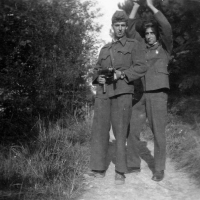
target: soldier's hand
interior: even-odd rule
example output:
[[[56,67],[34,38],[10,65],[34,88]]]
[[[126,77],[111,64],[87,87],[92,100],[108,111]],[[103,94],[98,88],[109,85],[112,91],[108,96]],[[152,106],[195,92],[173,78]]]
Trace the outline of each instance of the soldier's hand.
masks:
[[[99,75],[98,80],[97,80],[99,84],[105,84],[106,82],[105,76],[103,75]]]
[[[153,5],[153,0],[146,0],[147,6],[149,6]]]
[[[116,79],[119,79],[121,76],[121,71],[117,70],[115,70]]]
[[[141,0],[131,0],[134,6],[140,6],[140,2],[139,1]]]

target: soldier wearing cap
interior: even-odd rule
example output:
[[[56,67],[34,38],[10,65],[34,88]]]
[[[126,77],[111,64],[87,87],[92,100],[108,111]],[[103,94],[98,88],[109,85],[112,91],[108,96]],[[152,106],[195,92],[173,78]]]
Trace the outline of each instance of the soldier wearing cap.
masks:
[[[130,121],[132,104],[132,97],[134,90],[134,86],[133,81],[142,77],[145,73],[147,69],[145,62],[145,54],[136,40],[127,38],[126,33],[128,17],[124,11],[116,11],[112,18],[112,27],[114,34],[113,42],[107,44],[101,49],[96,67],[94,69],[94,73],[93,84],[97,87],[97,91],[95,101],[94,116],[92,128],[91,150],[90,167],[91,170],[89,175],[99,178],[104,178],[108,165],[106,161],[109,142],[109,133],[110,127],[112,124],[113,131],[116,138],[116,143],[115,184],[122,184],[125,182],[125,178],[124,174],[127,170],[125,147],[127,130]],[[98,71],[110,68],[111,66],[114,70],[114,76],[115,78],[107,80],[104,75],[99,75]]]

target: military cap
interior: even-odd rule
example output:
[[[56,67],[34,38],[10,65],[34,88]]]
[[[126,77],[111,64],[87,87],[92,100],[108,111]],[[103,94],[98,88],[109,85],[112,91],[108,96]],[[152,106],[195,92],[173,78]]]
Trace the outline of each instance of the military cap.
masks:
[[[126,13],[127,12],[120,10],[122,11],[117,11],[113,14],[112,19],[112,24],[116,23],[117,22],[126,22],[127,24],[128,20],[128,17]]]

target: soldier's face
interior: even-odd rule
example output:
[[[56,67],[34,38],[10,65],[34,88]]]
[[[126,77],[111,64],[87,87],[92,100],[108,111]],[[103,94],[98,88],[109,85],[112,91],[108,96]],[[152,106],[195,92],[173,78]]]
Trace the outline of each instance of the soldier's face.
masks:
[[[153,28],[147,28],[145,32],[145,39],[147,43],[147,44],[152,45],[155,43],[156,43],[157,39],[155,31]]]
[[[127,26],[126,22],[117,22],[112,25],[112,26],[114,33],[115,38],[119,39],[123,37],[126,33]]]

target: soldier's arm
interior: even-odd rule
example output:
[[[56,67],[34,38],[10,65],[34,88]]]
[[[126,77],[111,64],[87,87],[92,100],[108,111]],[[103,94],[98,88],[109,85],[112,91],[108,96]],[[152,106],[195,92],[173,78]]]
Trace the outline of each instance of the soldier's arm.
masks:
[[[133,7],[129,16],[128,25],[127,34],[128,38],[137,39],[138,41],[142,40],[141,36],[140,35],[136,30],[136,24],[139,20],[138,16],[136,15],[139,13],[137,13],[140,6],[137,2],[137,1],[132,0],[133,2]]]
[[[134,47],[132,53],[132,64],[130,68],[124,71],[125,75],[125,81],[128,82],[128,83],[138,79],[144,76],[147,70],[147,67],[145,57],[145,51],[143,47],[140,42],[139,42],[135,40],[134,43],[135,46]]]
[[[139,3],[136,3],[139,1],[135,0],[132,0],[133,4],[133,7],[129,16],[129,19],[135,19],[139,8],[140,7]]]
[[[151,9],[154,14],[154,16],[158,23],[159,28],[159,32],[160,38],[165,47],[166,51],[170,54],[172,50],[173,46],[172,29],[170,24],[166,18],[162,13],[162,12],[155,8],[153,4],[153,0],[147,0],[147,6]]]

